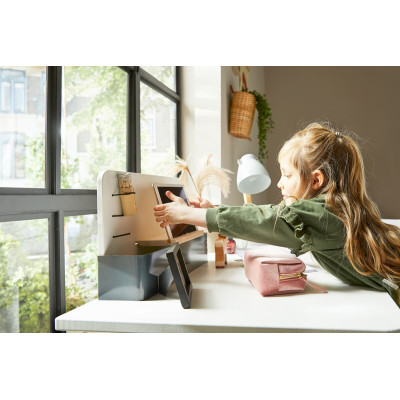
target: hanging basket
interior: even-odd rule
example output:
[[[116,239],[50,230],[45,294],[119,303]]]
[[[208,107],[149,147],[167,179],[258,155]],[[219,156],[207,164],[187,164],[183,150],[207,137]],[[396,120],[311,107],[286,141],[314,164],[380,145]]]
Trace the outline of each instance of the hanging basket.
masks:
[[[249,138],[252,126],[252,124],[256,107],[256,99],[254,95],[247,92],[237,91],[233,93],[233,97],[231,105],[230,112],[229,133],[236,137],[252,140]]]

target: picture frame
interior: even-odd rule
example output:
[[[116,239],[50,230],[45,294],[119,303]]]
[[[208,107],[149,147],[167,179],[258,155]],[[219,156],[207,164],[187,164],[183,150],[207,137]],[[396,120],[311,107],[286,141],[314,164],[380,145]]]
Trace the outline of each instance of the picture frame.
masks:
[[[182,252],[178,243],[173,246],[173,248],[166,253],[168,262],[169,263],[173,278],[179,295],[181,304],[184,309],[187,309],[191,307],[192,284],[187,270],[185,262],[183,258]]]

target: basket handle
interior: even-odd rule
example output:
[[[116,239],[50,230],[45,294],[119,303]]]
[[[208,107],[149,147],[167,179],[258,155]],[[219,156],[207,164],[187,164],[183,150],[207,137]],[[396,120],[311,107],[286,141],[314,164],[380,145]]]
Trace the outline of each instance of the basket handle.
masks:
[[[230,88],[233,95],[234,93],[234,91],[232,85],[230,85]]]

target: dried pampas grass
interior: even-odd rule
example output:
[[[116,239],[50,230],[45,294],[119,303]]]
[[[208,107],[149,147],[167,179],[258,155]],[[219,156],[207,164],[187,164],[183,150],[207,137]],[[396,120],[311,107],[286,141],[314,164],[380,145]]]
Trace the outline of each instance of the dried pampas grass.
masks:
[[[183,159],[176,155],[175,163],[170,170],[170,174],[174,176],[180,174],[179,178],[188,193],[189,198],[193,199],[197,198],[198,194],[198,190],[195,182],[190,172],[188,165],[188,161],[183,160]],[[191,182],[189,184],[189,177]],[[193,189],[191,189],[194,188],[194,192]],[[188,159],[189,161],[189,156]]]
[[[203,191],[206,185],[214,184],[220,188],[222,193],[225,198],[229,195],[230,191],[230,178],[228,174],[232,174],[232,171],[223,168],[210,165],[211,154],[208,154],[203,161],[202,169],[197,176],[196,181],[198,192],[200,197],[203,197]]]
[[[210,165],[210,160],[213,154],[209,154],[203,158],[201,165],[201,169],[196,178],[196,180],[194,180],[189,168],[188,165],[189,156],[187,162],[178,156],[176,156],[175,164],[174,164],[169,171],[170,175],[179,175],[179,179],[185,187],[188,197],[194,200],[198,197],[203,197],[204,188],[212,184],[220,188],[222,193],[225,198],[230,194],[230,178],[228,174],[232,174],[233,172],[227,169]]]

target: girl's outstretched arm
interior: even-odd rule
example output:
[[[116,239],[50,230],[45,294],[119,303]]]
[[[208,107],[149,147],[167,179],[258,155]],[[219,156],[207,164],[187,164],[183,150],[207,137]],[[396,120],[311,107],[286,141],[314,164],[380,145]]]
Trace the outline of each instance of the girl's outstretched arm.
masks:
[[[169,225],[174,224],[185,223],[195,225],[202,227],[206,227],[206,216],[207,208],[197,208],[189,207],[183,199],[167,190],[166,194],[168,198],[172,200],[172,202],[158,205],[153,208],[155,217],[157,222],[161,222],[160,226],[164,228]]]

